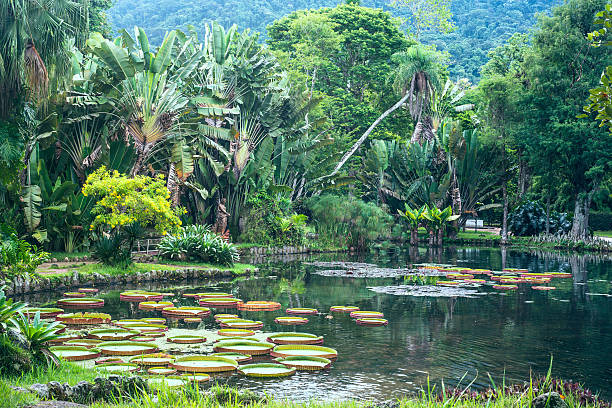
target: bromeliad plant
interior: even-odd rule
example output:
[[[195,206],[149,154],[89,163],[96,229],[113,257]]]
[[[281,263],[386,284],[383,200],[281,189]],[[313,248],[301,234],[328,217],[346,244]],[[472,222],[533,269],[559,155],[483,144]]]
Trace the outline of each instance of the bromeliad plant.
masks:
[[[57,333],[59,322],[54,322],[48,323],[40,319],[40,312],[37,312],[31,322],[24,314],[19,313],[15,320],[16,324],[27,343],[29,350],[36,362],[45,362],[47,365],[52,364],[56,366],[59,364],[59,359],[49,350],[50,341],[57,339],[59,336]]]
[[[424,213],[428,210],[426,204],[419,208],[412,209],[405,203],[405,211],[398,210],[399,215],[408,223],[410,230],[410,246],[418,245],[418,229],[424,217]]]

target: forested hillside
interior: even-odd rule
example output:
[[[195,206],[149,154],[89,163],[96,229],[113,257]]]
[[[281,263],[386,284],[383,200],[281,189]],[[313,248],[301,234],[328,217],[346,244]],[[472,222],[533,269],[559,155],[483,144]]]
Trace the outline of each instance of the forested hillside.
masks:
[[[332,7],[340,2],[336,0],[292,1],[270,0],[257,0],[253,1],[235,0],[224,1],[216,0],[203,2],[199,0],[158,0],[153,7],[151,1],[139,0],[116,0],[108,14],[114,29],[131,28],[135,25],[144,27],[154,43],[160,43],[165,32],[178,27],[184,29],[188,25],[194,25],[200,31],[205,23],[215,20],[226,28],[235,23],[242,29],[247,28],[261,33],[266,38],[266,27],[275,20],[295,10],[311,8]],[[423,33],[421,41],[435,44],[439,49],[448,51],[451,55],[451,63],[450,70],[453,77],[466,77],[473,81],[479,77],[479,69],[487,60],[487,52],[501,44],[515,32],[524,32],[531,28],[535,20],[534,13],[550,10],[551,5],[560,3],[560,0],[452,0],[451,9],[456,30],[449,34],[430,32]],[[362,0],[361,4],[368,7],[381,7],[397,16],[406,16],[407,10],[390,7],[390,0]]]

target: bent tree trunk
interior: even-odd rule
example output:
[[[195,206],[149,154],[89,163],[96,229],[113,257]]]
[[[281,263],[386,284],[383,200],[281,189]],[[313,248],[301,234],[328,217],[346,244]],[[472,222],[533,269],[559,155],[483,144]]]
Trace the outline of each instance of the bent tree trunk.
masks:
[[[576,239],[583,239],[588,237],[589,215],[590,208],[593,192],[586,193],[582,192],[577,194],[571,233],[572,237]]]

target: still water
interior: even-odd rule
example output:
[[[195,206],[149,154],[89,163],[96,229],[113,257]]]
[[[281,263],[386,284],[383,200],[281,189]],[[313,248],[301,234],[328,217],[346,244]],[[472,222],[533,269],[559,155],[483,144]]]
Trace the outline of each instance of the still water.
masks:
[[[259,266],[263,276],[256,278],[242,278],[224,282],[185,282],[178,285],[143,285],[143,289],[193,292],[197,288],[228,290],[243,300],[268,300],[281,302],[284,307],[312,307],[326,313],[332,305],[357,305],[363,310],[381,311],[389,321],[388,327],[360,327],[347,316],[334,314],[332,319],[322,316],[310,316],[307,326],[279,326],[272,321],[282,312],[236,312],[242,317],[263,321],[265,332],[302,331],[324,336],[326,346],[338,349],[339,357],[330,370],[318,373],[300,372],[286,379],[255,380],[234,375],[221,381],[280,397],[289,397],[296,400],[361,398],[383,400],[401,396],[419,389],[430,378],[432,382],[444,381],[446,385],[466,384],[474,380],[474,387],[489,386],[489,373],[495,381],[524,381],[531,374],[546,374],[552,357],[553,376],[581,382],[609,399],[612,394],[612,261],[609,256],[589,255],[568,255],[546,252],[524,252],[494,249],[448,247],[436,253],[421,252],[359,256],[332,254],[275,260],[269,257]],[[404,284],[404,278],[361,278],[320,276],[309,262],[337,260],[374,263],[379,266],[402,268],[413,262],[433,262],[496,270],[506,268],[528,268],[530,272],[572,272],[572,279],[555,279],[551,284],[558,288],[549,292],[536,291],[522,284],[517,291],[501,292],[488,287],[480,290],[486,294],[473,298],[445,298],[402,296],[374,293],[368,287]],[[119,287],[101,289],[100,296],[106,299],[105,311],[115,318],[152,317],[152,312],[142,312],[129,303],[119,301]],[[216,330],[217,326],[211,316],[198,329]],[[55,299],[61,294],[49,294],[46,300],[38,296],[29,301],[36,304]],[[176,298],[179,305],[193,305],[193,300]]]

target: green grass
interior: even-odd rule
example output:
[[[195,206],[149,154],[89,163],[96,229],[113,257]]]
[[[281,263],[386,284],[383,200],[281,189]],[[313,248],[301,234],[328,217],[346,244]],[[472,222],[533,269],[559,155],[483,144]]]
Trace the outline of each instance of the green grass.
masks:
[[[501,239],[500,235],[493,233],[489,231],[472,231],[468,230],[464,232],[462,231],[458,232],[457,237],[458,239],[475,240],[491,240],[493,241]]]
[[[65,252],[51,252],[49,256],[49,259],[55,258],[59,261],[63,261],[66,257],[70,260],[74,259],[75,258],[81,258],[85,256],[91,257],[91,254],[88,252],[75,252],[71,253]]]
[[[203,263],[190,262],[172,261],[163,261],[163,265],[168,265],[182,267],[199,268],[208,270],[208,269],[231,270],[235,274],[240,275],[246,273],[246,269],[252,270],[256,268],[256,266],[250,264],[236,263],[231,267],[211,264]],[[162,269],[160,267],[152,269]]]
[[[9,384],[6,383],[2,380],[0,380],[0,408],[20,408],[24,407],[29,406],[37,402],[37,398],[30,394],[23,393],[11,389]]]
[[[91,369],[85,368],[73,363],[62,361],[59,367],[50,367],[47,369],[38,368],[20,377],[0,377],[0,380],[9,385],[15,386],[26,387],[36,383],[47,383],[51,381],[57,381],[61,383],[66,383],[73,385],[81,381],[92,381],[101,374]]]
[[[603,237],[607,237],[612,238],[612,231],[595,231],[594,234],[596,236]]]

